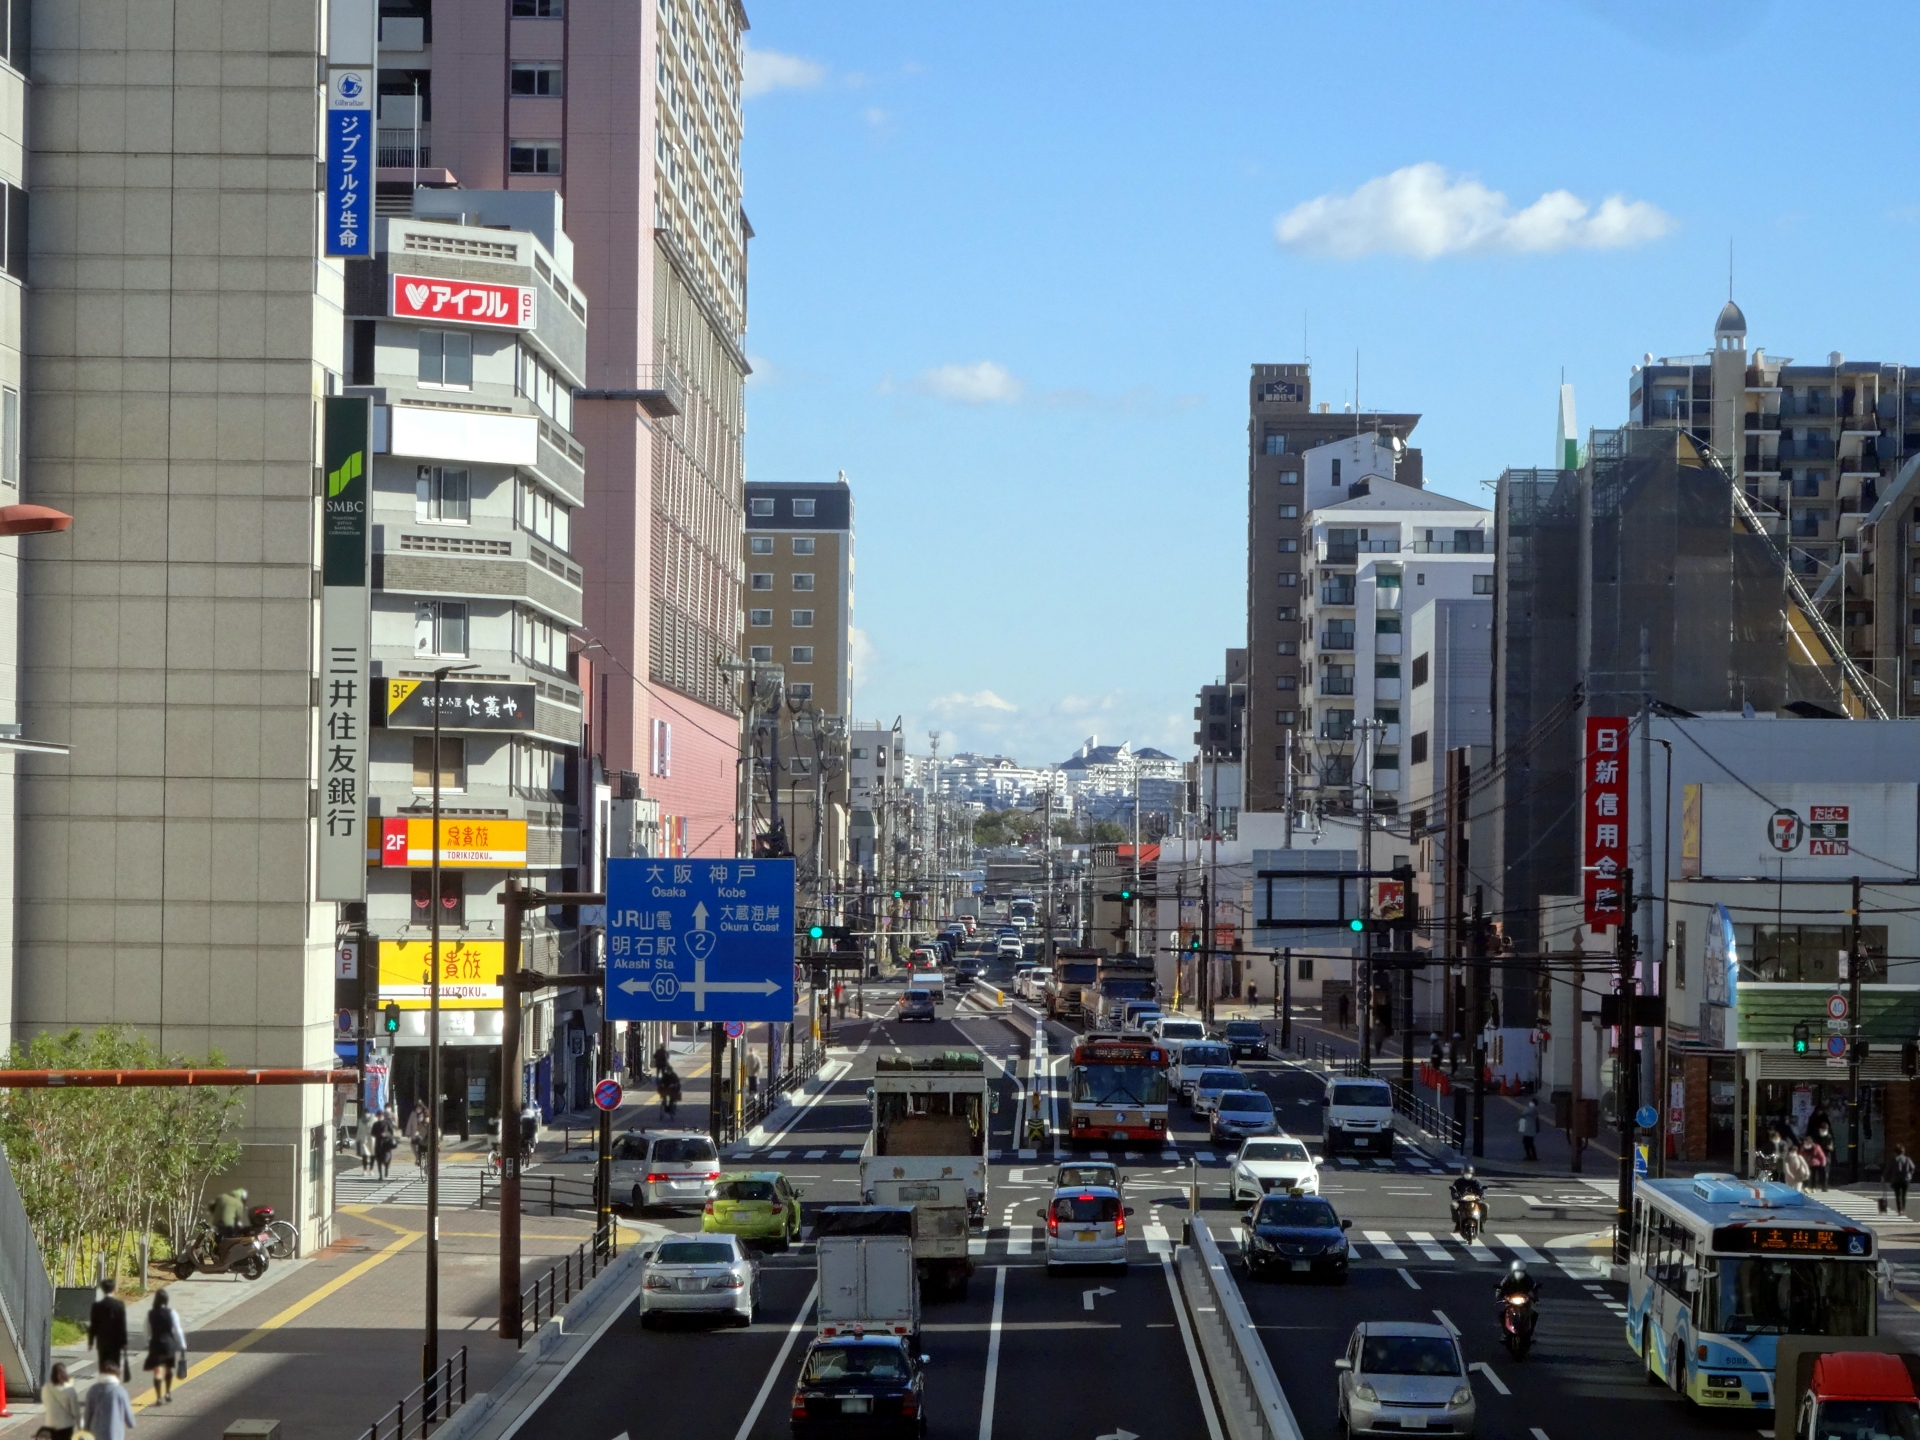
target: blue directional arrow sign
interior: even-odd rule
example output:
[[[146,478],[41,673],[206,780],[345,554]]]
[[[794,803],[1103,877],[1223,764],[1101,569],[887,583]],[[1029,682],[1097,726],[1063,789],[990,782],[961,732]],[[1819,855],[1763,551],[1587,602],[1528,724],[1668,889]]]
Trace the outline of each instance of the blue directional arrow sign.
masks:
[[[607,1018],[617,1020],[788,1021],[794,1014],[795,873],[793,860],[735,859],[628,859],[607,861]]]

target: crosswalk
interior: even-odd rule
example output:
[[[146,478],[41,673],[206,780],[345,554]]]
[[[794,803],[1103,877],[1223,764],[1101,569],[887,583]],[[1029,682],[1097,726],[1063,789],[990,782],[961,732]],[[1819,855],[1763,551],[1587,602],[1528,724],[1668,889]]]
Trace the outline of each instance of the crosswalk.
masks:
[[[335,1174],[335,1204],[362,1204],[424,1207],[427,1203],[427,1182],[423,1175],[382,1179],[356,1174]],[[461,1169],[450,1167],[439,1178],[439,1203],[445,1208],[473,1208],[481,1203],[485,1187],[477,1167],[468,1167],[472,1173],[462,1173]]]
[[[1199,1145],[1175,1145],[1157,1149],[1095,1149],[1072,1152],[1061,1149],[1050,1150],[1044,1157],[1037,1149],[991,1149],[987,1156],[990,1163],[999,1164],[1078,1158],[1112,1161],[1126,1166],[1183,1165],[1196,1162],[1204,1166],[1228,1166],[1234,1161],[1232,1151]],[[777,1164],[794,1161],[849,1164],[858,1163],[863,1150],[839,1145],[806,1146],[802,1140],[777,1148],[762,1148],[730,1152],[729,1159],[736,1162],[750,1161]],[[1344,1156],[1330,1162],[1316,1155],[1323,1167],[1342,1173],[1362,1172],[1437,1175],[1449,1172],[1420,1152],[1408,1150],[1388,1159],[1383,1157],[1364,1161]]]

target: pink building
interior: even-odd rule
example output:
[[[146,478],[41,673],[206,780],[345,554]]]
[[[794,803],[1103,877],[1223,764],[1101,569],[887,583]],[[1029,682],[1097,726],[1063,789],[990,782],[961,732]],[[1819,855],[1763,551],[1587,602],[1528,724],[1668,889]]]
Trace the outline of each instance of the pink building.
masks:
[[[637,772],[646,795],[660,801],[665,844],[675,855],[734,853],[739,725],[732,681],[718,663],[737,652],[741,630],[746,260],[750,232],[741,203],[741,62],[746,13],[734,0],[441,0],[407,15],[385,0],[379,61],[383,164],[418,131],[422,176],[473,189],[552,189],[563,195],[577,281],[592,301],[585,389],[575,408],[574,433],[586,450],[587,523],[576,532],[574,550],[587,575],[584,634],[596,678],[591,721],[606,740],[607,768]],[[384,168],[382,192],[411,172]]]

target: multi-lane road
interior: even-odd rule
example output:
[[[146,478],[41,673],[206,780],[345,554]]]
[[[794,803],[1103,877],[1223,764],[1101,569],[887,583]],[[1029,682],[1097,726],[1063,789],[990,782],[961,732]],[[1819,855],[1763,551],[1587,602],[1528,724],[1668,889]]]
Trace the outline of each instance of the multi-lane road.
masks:
[[[1128,1274],[1047,1275],[1036,1211],[1044,1204],[1055,1155],[1020,1149],[1021,1092],[1034,1030],[1044,1031],[1048,1055],[1065,1057],[1072,1033],[999,1003],[986,985],[949,1000],[932,1026],[877,1019],[843,1022],[835,1036],[834,1083],[784,1130],[726,1164],[783,1170],[803,1189],[805,1206],[858,1202],[857,1159],[868,1129],[867,1091],[876,1055],[968,1048],[985,1054],[1000,1095],[991,1123],[988,1229],[972,1242],[979,1269],[965,1298],[926,1303],[929,1434],[937,1437],[1218,1438],[1221,1434],[1170,1269],[1197,1171],[1203,1215],[1231,1257],[1241,1210],[1227,1199],[1227,1156],[1175,1101],[1173,1138],[1165,1149],[1111,1152],[1123,1168],[1138,1230]],[[1703,1415],[1647,1383],[1621,1332],[1622,1290],[1593,1266],[1614,1204],[1604,1184],[1560,1177],[1492,1181],[1490,1233],[1469,1249],[1449,1233],[1446,1169],[1438,1160],[1404,1147],[1395,1160],[1325,1165],[1322,1193],[1351,1224],[1357,1258],[1345,1287],[1254,1281],[1237,1272],[1256,1325],[1307,1440],[1334,1440],[1333,1361],[1356,1323],[1374,1318],[1431,1320],[1457,1328],[1474,1373],[1481,1436],[1498,1440],[1598,1440],[1634,1430],[1644,1438],[1752,1432],[1754,1416]],[[788,1433],[787,1407],[810,1328],[815,1272],[809,1245],[764,1260],[761,1319],[744,1331],[690,1326],[643,1332],[629,1305],[526,1418],[521,1436],[777,1437]],[[1546,1283],[1535,1351],[1518,1365],[1497,1345],[1492,1296],[1496,1276],[1518,1256]],[[1295,1135],[1318,1141],[1320,1077],[1288,1063],[1254,1062],[1249,1068]],[[1901,1329],[1912,1312],[1889,1298],[1882,1328]],[[665,1222],[693,1230],[697,1215]],[[1870,1213],[1870,1198],[1842,1200]]]

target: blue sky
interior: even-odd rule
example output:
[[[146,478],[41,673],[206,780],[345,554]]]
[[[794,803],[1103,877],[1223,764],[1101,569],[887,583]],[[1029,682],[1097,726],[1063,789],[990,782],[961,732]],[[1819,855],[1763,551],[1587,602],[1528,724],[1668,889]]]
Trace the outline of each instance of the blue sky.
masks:
[[[1867,4],[1842,11],[1732,0],[1449,5],[777,3],[752,4],[745,158],[751,253],[748,475],[762,481],[851,477],[858,511],[855,714],[944,732],[941,749],[1001,750],[1030,763],[1065,758],[1087,734],[1190,753],[1192,696],[1244,635],[1247,372],[1251,362],[1296,360],[1312,358],[1316,400],[1351,401],[1357,352],[1362,407],[1417,411],[1429,485],[1485,504],[1502,467],[1548,463],[1563,368],[1584,428],[1622,422],[1629,369],[1642,355],[1704,351],[1727,288],[1728,245],[1752,343],[1778,355],[1920,361],[1908,325],[1920,280],[1911,85],[1920,7]]]

